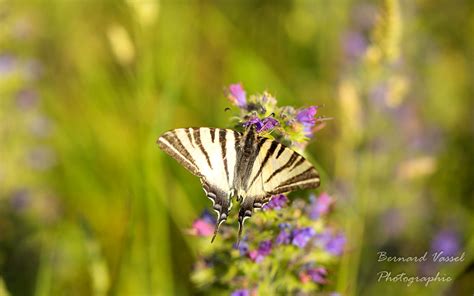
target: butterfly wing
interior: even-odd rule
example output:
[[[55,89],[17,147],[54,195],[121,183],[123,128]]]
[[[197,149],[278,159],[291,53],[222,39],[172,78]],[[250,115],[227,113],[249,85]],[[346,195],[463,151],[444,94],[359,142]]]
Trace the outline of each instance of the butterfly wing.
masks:
[[[226,220],[230,209],[232,205],[231,200],[236,160],[236,144],[240,139],[241,135],[237,132],[229,129],[207,128],[182,128],[165,132],[157,141],[161,149],[177,160],[182,165],[193,174],[200,177],[203,188],[207,196],[213,203],[213,208],[218,214],[214,238],[220,224]]]
[[[249,196],[268,197],[276,194],[290,192],[295,190],[311,188],[317,188],[320,184],[319,174],[311,163],[298,153],[280,143],[270,139],[259,137],[259,141],[263,143],[255,160],[248,184],[247,193]],[[266,201],[260,199],[256,201],[258,206],[263,206]],[[261,201],[261,205],[257,203]]]
[[[241,233],[245,219],[251,216],[254,208],[260,208],[269,201],[272,196],[280,193],[284,193],[300,189],[317,188],[320,184],[319,174],[311,163],[298,153],[278,142],[267,138],[258,137],[257,142],[258,152],[253,165],[250,176],[248,179],[246,191],[246,197],[242,203],[239,213],[239,233]]]

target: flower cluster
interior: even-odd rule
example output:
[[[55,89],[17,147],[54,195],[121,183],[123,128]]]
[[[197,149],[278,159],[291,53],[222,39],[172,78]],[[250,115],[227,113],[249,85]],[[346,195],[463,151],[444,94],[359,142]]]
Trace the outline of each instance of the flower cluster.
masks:
[[[257,95],[248,96],[241,84],[233,84],[228,87],[227,95],[228,99],[236,106],[240,109],[238,126],[247,127],[251,125],[255,126],[257,132],[263,134],[268,137],[273,137],[293,148],[302,151],[310,138],[312,138],[315,132],[324,127],[324,117],[316,117],[319,106],[312,106],[305,108],[296,109],[290,106],[277,107],[277,99],[267,92]]]
[[[270,286],[274,294],[291,294],[300,292],[317,291],[323,285],[327,285],[334,266],[345,249],[346,239],[344,234],[328,226],[327,219],[330,207],[334,200],[328,193],[322,193],[317,197],[311,196],[309,203],[300,198],[291,203],[285,195],[275,195],[261,212],[256,212],[252,218],[247,221],[246,234],[242,239],[239,245],[231,243],[235,240],[235,225],[227,224],[221,225],[221,239],[217,239],[212,246],[209,242],[215,220],[208,220],[208,212],[194,222],[191,233],[197,236],[204,236],[200,246],[202,254],[195,266],[192,277],[197,286],[206,291],[212,290],[216,287],[225,287],[234,291],[231,295],[258,295],[263,291],[267,292]],[[283,270],[280,266],[289,266]],[[288,286],[288,282],[296,283]]]
[[[302,198],[294,199],[292,203],[285,194],[273,195],[268,203],[263,206],[262,211],[256,211],[246,223],[245,233],[239,244],[234,243],[236,239],[236,228],[230,221],[236,221],[236,211],[231,212],[227,223],[221,224],[218,238],[213,244],[209,243],[216,221],[206,213],[194,222],[190,231],[192,235],[206,238],[200,240],[199,255],[192,274],[192,280],[203,292],[211,294],[251,295],[296,294],[307,295],[319,290],[324,285],[328,285],[334,268],[345,248],[346,239],[343,233],[329,226],[327,219],[335,200],[327,193],[322,193],[318,196],[312,195],[308,199]],[[227,97],[240,111],[238,126],[246,128],[252,125],[261,136],[275,139],[301,152],[316,130],[322,127],[323,119],[316,117],[318,106],[296,109],[290,106],[278,107],[276,99],[266,92],[261,95],[248,96],[241,84],[233,84],[228,88]]]

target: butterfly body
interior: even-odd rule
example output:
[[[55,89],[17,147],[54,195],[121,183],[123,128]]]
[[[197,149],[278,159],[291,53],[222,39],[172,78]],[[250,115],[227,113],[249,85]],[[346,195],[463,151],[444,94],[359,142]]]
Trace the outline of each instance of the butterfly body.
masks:
[[[252,215],[254,208],[261,208],[274,194],[289,192],[297,189],[312,188],[318,187],[320,182],[318,173],[311,164],[296,152],[273,140],[259,136],[252,125],[245,130],[244,134],[229,129],[209,128],[184,128],[172,130],[163,134],[157,141],[161,149],[174,158],[188,170],[200,178],[204,190],[207,196],[213,203],[213,208],[217,214],[217,218],[214,239],[220,224],[226,220],[232,207],[232,199],[234,195],[240,204],[239,215],[239,239],[243,228],[244,221]]]

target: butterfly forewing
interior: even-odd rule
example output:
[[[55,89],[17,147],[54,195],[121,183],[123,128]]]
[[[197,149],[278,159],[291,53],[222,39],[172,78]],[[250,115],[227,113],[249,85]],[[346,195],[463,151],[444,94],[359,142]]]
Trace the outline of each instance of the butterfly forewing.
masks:
[[[169,131],[165,133],[157,140],[160,147],[192,173],[201,178],[201,182],[208,198],[212,200],[214,210],[218,213],[217,226],[227,218],[231,205],[230,194],[233,186],[234,170],[236,163],[236,144],[240,138],[240,134],[232,130],[227,129],[207,128],[182,128]]]
[[[224,190],[230,190],[232,183],[228,180],[233,180],[233,170],[236,160],[236,142],[240,134],[232,130],[212,128],[182,128],[169,131],[165,133],[158,139],[158,143],[161,149],[162,149],[175,159],[192,173],[202,178],[205,178],[208,183],[212,181],[212,185]]]

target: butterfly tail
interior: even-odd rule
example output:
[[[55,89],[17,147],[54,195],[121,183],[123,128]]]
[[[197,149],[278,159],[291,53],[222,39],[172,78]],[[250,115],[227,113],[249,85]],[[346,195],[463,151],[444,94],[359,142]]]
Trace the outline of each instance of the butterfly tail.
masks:
[[[217,214],[216,224],[213,236],[211,240],[211,244],[214,241],[218,233],[219,227],[227,218],[229,213],[229,209],[230,209],[232,205],[227,193],[223,191],[216,187],[211,186],[204,178],[201,178],[201,182],[208,198],[213,202],[213,209]]]
[[[217,235],[218,231],[218,229],[219,225],[217,224],[215,228],[215,230],[211,240],[211,242],[212,244],[215,239]]]
[[[239,211],[239,215],[238,219],[239,225],[237,241],[237,246],[239,245],[241,238],[245,221],[248,218],[252,216],[253,208],[253,199],[246,199],[242,204],[240,209]]]

